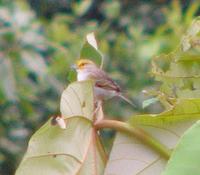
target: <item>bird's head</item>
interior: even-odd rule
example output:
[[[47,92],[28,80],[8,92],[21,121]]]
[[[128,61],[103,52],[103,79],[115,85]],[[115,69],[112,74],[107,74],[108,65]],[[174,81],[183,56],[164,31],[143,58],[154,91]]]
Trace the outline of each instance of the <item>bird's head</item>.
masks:
[[[78,70],[82,70],[89,66],[95,66],[96,68],[96,64],[92,61],[88,59],[81,59],[77,60],[74,66],[74,68]]]

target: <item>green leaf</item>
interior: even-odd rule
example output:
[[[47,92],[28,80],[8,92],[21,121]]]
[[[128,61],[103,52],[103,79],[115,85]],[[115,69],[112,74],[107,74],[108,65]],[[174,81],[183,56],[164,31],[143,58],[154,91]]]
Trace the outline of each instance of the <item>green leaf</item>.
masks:
[[[199,35],[200,29],[200,19],[198,16],[193,22],[182,39],[180,46],[172,52],[166,55],[160,55],[153,59],[152,64],[152,74],[156,80],[162,82],[160,89],[160,91],[169,96],[173,98],[199,98],[198,93],[200,89],[196,84],[199,84],[200,76],[200,60],[199,58],[200,52],[199,48],[200,44],[200,39]]]
[[[187,130],[181,138],[178,144],[173,152],[169,161],[168,162],[164,172],[163,171],[162,175],[186,175],[191,174],[195,175],[200,174],[200,169],[199,165],[200,159],[200,138],[199,140],[200,132],[200,121],[197,121],[192,127]]]
[[[102,174],[103,172],[106,160],[104,151],[102,146],[99,140],[99,136],[94,129],[92,123],[91,112],[93,112],[93,94],[92,83],[88,81],[89,82],[77,82],[70,85],[63,93],[61,99],[61,112],[64,119],[66,123],[66,129],[61,129],[57,124],[56,126],[52,125],[50,120],[37,131],[31,138],[29,142],[28,149],[20,165],[16,172],[16,175],[36,175],[34,174],[42,175],[79,174],[79,175],[98,174]]]
[[[150,114],[140,115],[137,117],[133,117],[130,119],[130,123],[133,125],[150,125],[154,127],[161,126],[169,125],[171,124],[183,122],[192,120],[196,120],[200,118],[200,99],[177,99],[177,100],[174,106],[171,107],[171,109],[166,111],[159,114]]]
[[[80,57],[83,58],[85,58],[93,60],[94,60],[99,66],[101,62],[101,58],[102,58],[100,53],[93,47],[87,42],[83,45],[83,47],[81,51]]]
[[[81,58],[91,59],[92,60],[100,66],[102,63],[102,55],[98,49],[97,45],[96,40],[93,33],[91,33],[87,35],[87,39],[81,50],[80,57]]]
[[[183,99],[177,101],[174,107],[167,111],[160,114],[153,114],[139,115],[131,117],[129,123],[134,126],[140,127],[163,144],[170,149],[174,148],[182,135],[188,128],[200,118],[200,99]],[[114,142],[112,150],[105,170],[105,175],[113,174],[120,175],[136,175],[141,174],[156,175],[160,175],[164,168],[167,162],[165,158],[157,152],[147,145],[144,144],[138,140],[130,137],[130,135],[118,133]]]
[[[67,78],[69,82],[73,82],[76,81],[76,74],[77,74],[75,70],[70,70],[68,74]]]

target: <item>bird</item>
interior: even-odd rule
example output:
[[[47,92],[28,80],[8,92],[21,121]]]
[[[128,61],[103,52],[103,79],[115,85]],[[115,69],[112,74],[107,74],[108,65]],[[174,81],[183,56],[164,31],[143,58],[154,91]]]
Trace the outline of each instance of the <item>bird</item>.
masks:
[[[121,98],[131,105],[135,107],[135,105],[127,98],[122,94],[122,91],[119,85],[103,70],[96,65],[92,60],[88,59],[78,59],[73,67],[76,70],[77,74],[77,81],[81,81],[90,80],[94,81],[94,93],[96,101],[96,102],[101,102],[114,97],[119,97]]]

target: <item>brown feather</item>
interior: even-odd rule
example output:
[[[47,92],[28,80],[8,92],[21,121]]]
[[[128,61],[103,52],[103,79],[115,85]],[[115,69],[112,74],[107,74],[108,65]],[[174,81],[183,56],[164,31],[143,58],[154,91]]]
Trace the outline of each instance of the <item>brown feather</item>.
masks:
[[[98,87],[105,89],[114,91],[119,92],[121,92],[121,90],[119,86],[102,70],[96,67],[96,68],[88,66],[87,68],[90,73],[90,79],[94,80],[95,81],[95,85]]]

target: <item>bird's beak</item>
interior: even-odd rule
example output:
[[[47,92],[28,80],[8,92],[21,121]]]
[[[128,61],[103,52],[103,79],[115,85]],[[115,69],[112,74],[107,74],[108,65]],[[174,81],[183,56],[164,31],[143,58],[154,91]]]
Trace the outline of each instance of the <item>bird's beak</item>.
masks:
[[[77,66],[74,64],[73,65],[72,64],[70,68],[72,69],[75,70],[77,69]]]

